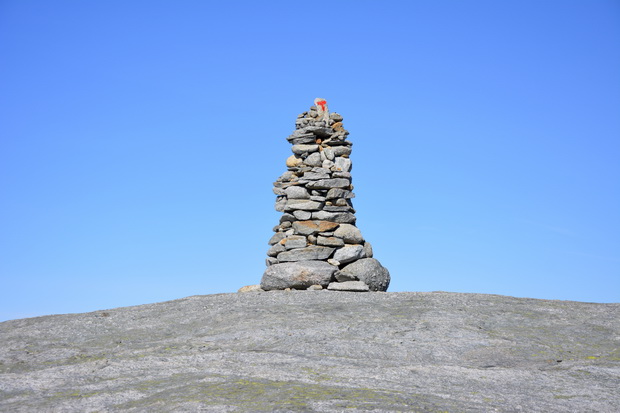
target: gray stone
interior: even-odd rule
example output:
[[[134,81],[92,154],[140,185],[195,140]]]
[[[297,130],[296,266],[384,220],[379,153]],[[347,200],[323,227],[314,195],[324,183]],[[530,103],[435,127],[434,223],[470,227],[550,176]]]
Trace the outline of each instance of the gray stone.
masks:
[[[362,292],[367,292],[370,290],[368,285],[367,285],[362,281],[346,281],[342,282],[333,282],[328,285],[327,289],[334,291],[341,291]]]
[[[316,243],[319,245],[334,247],[337,247],[344,246],[344,242],[342,239],[335,237],[328,237],[318,236],[317,239]]]
[[[340,262],[336,260],[332,259],[328,259],[327,262],[332,265],[336,267],[339,267],[340,266]]]
[[[348,188],[350,185],[350,180],[345,178],[336,178],[334,179],[321,179],[316,181],[312,181],[307,183],[306,187],[310,189],[319,189],[342,188]]]
[[[285,195],[285,190],[279,187],[275,187],[275,185],[272,190],[274,194],[278,196],[282,196]]]
[[[319,152],[315,152],[311,154],[304,160],[304,164],[315,167],[317,166],[321,166],[322,162],[321,156]]]
[[[332,174],[333,179],[334,178],[344,178],[349,180],[350,181],[352,177],[352,176],[350,172],[336,171]]]
[[[279,242],[283,239],[285,238],[285,234],[283,232],[279,232],[275,234],[274,234],[268,242],[269,245],[273,245]]]
[[[348,274],[354,276],[368,284],[372,291],[386,291],[390,282],[390,278],[389,271],[385,268],[374,258],[362,258],[346,266],[339,271],[344,274]]]
[[[326,199],[335,199],[342,198],[347,199],[354,198],[354,194],[351,191],[340,188],[332,188],[327,192]]]
[[[310,144],[315,143],[315,137],[312,135],[308,136],[310,137],[302,137],[293,139],[289,141],[290,143],[294,145],[303,144]]]
[[[341,224],[334,232],[334,236],[338,237],[343,239],[345,243],[352,244],[362,244],[364,240],[361,232],[356,226],[349,224]]]
[[[325,260],[330,257],[334,250],[334,248],[319,246],[312,245],[304,248],[295,249],[288,251],[282,252],[278,254],[277,258],[281,263],[286,262],[296,261],[317,260]]]
[[[336,201],[343,201],[344,205],[340,206],[335,206],[331,205],[325,206],[321,209],[324,211],[329,212],[355,212],[353,208],[351,206],[347,205],[345,200],[343,199],[339,199]]]
[[[301,186],[290,186],[284,190],[285,194],[289,200],[292,199],[306,199],[310,198],[310,196],[307,189]]]
[[[286,198],[284,197],[280,197],[276,199],[275,207],[276,211],[280,212],[284,212],[286,207]]]
[[[323,286],[322,286],[319,284],[314,284],[316,285],[311,285],[311,286],[307,288],[307,290],[312,291],[316,291],[323,290]]]
[[[286,202],[285,211],[305,210],[303,211],[318,211],[322,209],[324,204],[320,202],[310,200],[300,199],[290,199]]]
[[[309,220],[311,217],[312,213],[308,211],[297,210],[293,212],[294,219],[295,217],[296,219],[297,220]]]
[[[335,253],[333,258],[338,261],[342,264],[346,264],[365,257],[363,245],[348,245],[341,248],[337,249]]]
[[[305,221],[301,221],[293,222],[293,228],[296,234],[307,235],[315,234],[334,230],[340,225],[337,223],[327,221],[309,220]]]
[[[279,263],[279,261],[274,257],[267,257],[265,261],[266,265],[267,266],[268,266]]]
[[[322,167],[326,169],[330,169],[333,165],[334,167],[334,162],[330,160],[327,159],[322,162]],[[322,153],[324,153],[323,151]]]
[[[277,257],[278,254],[286,250],[286,248],[279,242],[271,246],[267,252],[268,257]]]
[[[335,157],[336,156],[342,156],[346,155],[346,156],[350,155],[352,150],[351,147],[347,146],[333,146],[332,149]]]
[[[333,148],[331,147],[325,147],[322,152],[324,153],[327,159],[328,160],[333,161],[335,157]]]
[[[286,171],[275,181],[278,182],[288,182],[292,180],[294,176],[294,174],[290,171]]]
[[[319,150],[319,145],[315,144],[301,144],[297,145],[293,145],[292,148],[292,152],[297,155],[301,155],[305,153],[309,153],[316,152]],[[320,156],[319,154],[319,158],[320,160]]]
[[[363,245],[364,245],[364,249],[366,258],[372,258],[373,256],[373,251],[372,247],[370,243],[366,241]]]
[[[332,176],[329,169],[319,168],[313,168],[312,172],[305,173],[303,176],[303,180],[315,180],[328,179]]]
[[[261,285],[250,285],[242,287],[238,290],[238,293],[257,292],[262,292],[266,291],[264,290],[259,286]]]
[[[286,138],[289,142],[291,142],[297,139],[312,139],[312,142],[314,142],[314,138],[315,139],[313,134],[303,130],[295,130],[290,136]]]
[[[327,286],[332,278],[335,268],[327,263],[320,261],[298,261],[300,262],[282,263],[274,265],[267,268],[263,275],[260,286],[264,290],[280,290],[286,288],[305,289],[313,285]]]
[[[298,248],[303,248],[307,246],[307,241],[305,236],[297,235],[293,235],[286,238],[282,241],[285,248],[287,250]]]
[[[336,157],[334,163],[335,163],[334,168],[338,171],[347,172],[351,169],[352,163],[350,159],[341,157]]]
[[[289,213],[284,213],[280,218],[279,222],[282,224],[282,223],[287,222],[291,222],[297,220],[294,215],[293,215]]]
[[[322,220],[340,223],[354,224],[356,220],[355,215],[349,212],[333,212],[320,211],[312,213],[312,218],[318,220]]]
[[[327,200],[326,199],[324,196],[315,195],[312,195],[310,198],[310,200],[323,203]]]
[[[344,274],[340,271],[336,271],[334,275],[334,278],[339,282],[353,281],[357,281],[358,280],[355,276],[348,274]]]

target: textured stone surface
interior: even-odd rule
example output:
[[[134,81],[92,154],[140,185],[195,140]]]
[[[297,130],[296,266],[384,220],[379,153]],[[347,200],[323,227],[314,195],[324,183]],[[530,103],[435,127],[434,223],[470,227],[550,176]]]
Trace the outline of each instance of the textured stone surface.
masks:
[[[263,275],[260,286],[264,290],[269,290],[289,288],[304,289],[317,284],[323,286],[327,286],[335,270],[334,266],[322,261],[299,261],[294,262],[275,264],[267,268]]]
[[[364,249],[362,245],[350,245],[337,249],[333,257],[333,258],[338,261],[342,264],[346,264],[359,259],[365,257]]]
[[[369,286],[364,283],[365,282],[359,281],[346,281],[342,282],[333,282],[329,284],[327,288],[328,290],[339,291],[364,292],[369,291]]]
[[[288,250],[296,248],[303,248],[307,246],[307,240],[305,236],[296,235],[292,235],[282,240],[283,246]]]
[[[292,199],[309,199],[310,195],[307,189],[303,187],[299,186],[290,186],[284,190],[285,195],[287,196],[289,200]]]
[[[294,167],[298,166],[303,163],[303,160],[302,159],[295,156],[296,155],[291,155],[286,161],[286,166],[289,167]]]
[[[293,212],[293,216],[294,216],[296,220],[302,220],[300,221],[308,220],[312,217],[312,213],[308,211],[298,210],[294,211]]]
[[[354,293],[325,291],[266,292],[197,296],[168,302],[78,314],[47,316],[0,323],[0,412],[175,412],[179,411],[228,412],[513,412],[620,412],[619,376],[620,304],[598,304],[518,298],[478,294],[432,293]]]
[[[312,213],[312,219],[329,221],[339,223],[345,223],[354,224],[356,220],[355,215],[351,213],[347,212],[329,212],[322,210]]]
[[[295,210],[316,211],[320,211],[324,204],[321,202],[303,199],[289,199],[286,204],[285,211],[289,212]]]
[[[315,152],[319,150],[319,146],[315,144],[300,144],[296,145],[293,145],[292,148],[293,153],[297,155],[301,155],[305,153],[314,152]]]
[[[281,262],[297,261],[314,260],[327,260],[333,252],[334,248],[319,246],[314,246],[312,245],[305,248],[301,248],[288,251],[282,252],[277,255],[277,259]]]
[[[372,291],[386,291],[390,282],[390,275],[387,269],[385,269],[375,258],[365,258],[354,262],[344,267],[341,271],[341,273],[351,275],[364,282],[369,286]]]
[[[305,159],[304,163],[310,166],[321,166],[322,164],[322,158],[320,153],[316,152],[315,152],[311,154]]]
[[[356,244],[360,244],[364,241],[361,232],[358,228],[353,225],[347,224],[341,224],[337,230],[334,233],[335,236],[343,239],[345,243]]]
[[[304,235],[316,234],[322,232],[331,231],[337,228],[340,224],[332,222],[326,221],[315,221],[310,220],[306,221],[298,221],[293,223],[292,225],[296,233]]]
[[[309,182],[306,186],[311,189],[319,189],[342,188],[348,188],[350,185],[350,180],[343,178],[336,178],[332,179],[320,179],[316,181]]]
[[[339,247],[344,245],[344,241],[342,239],[335,237],[328,237],[318,236],[317,239],[317,244],[326,246]]]
[[[348,172],[351,168],[352,163],[350,159],[341,157],[339,157],[335,159],[335,170],[339,171]]]

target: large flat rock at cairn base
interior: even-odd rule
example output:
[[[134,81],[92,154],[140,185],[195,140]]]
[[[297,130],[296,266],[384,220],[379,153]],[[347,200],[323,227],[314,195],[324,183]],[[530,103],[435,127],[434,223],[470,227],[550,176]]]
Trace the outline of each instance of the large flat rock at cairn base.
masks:
[[[312,285],[319,285],[326,287],[329,283],[332,276],[335,272],[337,268],[323,261],[298,261],[275,264],[267,267],[263,275],[260,286],[264,290],[273,290],[289,288],[305,289]]]
[[[256,411],[377,412],[405,411],[410,412],[620,412],[620,305],[526,299],[491,295],[444,293],[359,293],[320,291],[277,291],[189,297],[176,301],[80,314],[50,316],[0,323],[0,412],[80,412],[103,411],[154,412],[187,411],[230,412]]]

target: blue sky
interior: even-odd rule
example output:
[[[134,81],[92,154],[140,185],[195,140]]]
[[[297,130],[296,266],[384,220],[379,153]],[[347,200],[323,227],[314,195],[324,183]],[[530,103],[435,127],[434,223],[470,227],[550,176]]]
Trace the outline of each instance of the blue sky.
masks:
[[[260,280],[272,227],[278,222],[271,185],[283,172],[291,148],[285,138],[293,131],[296,115],[309,108],[315,97],[326,98],[331,110],[342,114],[354,146],[352,156],[358,226],[392,276],[390,291],[454,291],[595,302],[620,302],[620,4],[616,1],[335,1],[331,2],[247,1],[21,1],[0,0],[0,320],[56,313],[80,312],[169,300],[192,295],[231,292]]]

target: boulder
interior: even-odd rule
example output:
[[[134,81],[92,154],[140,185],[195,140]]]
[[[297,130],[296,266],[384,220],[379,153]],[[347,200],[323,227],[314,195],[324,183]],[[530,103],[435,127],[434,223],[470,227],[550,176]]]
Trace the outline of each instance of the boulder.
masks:
[[[323,261],[300,261],[294,262],[275,264],[268,267],[265,271],[262,278],[260,286],[263,290],[281,290],[286,288],[305,289],[313,285],[319,285],[326,288],[337,268]]]
[[[365,282],[369,287],[371,291],[386,291],[390,282],[390,276],[389,271],[380,264],[379,261],[373,258],[362,258],[344,267],[340,272],[343,274],[353,276],[360,280]]]

